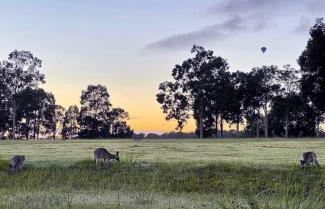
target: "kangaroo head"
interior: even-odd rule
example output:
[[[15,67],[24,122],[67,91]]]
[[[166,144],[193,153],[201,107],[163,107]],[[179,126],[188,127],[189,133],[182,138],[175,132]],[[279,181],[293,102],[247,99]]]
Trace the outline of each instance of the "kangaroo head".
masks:
[[[305,163],[305,161],[304,160],[300,160],[301,165],[303,166]]]
[[[13,173],[12,166],[13,165],[9,164],[8,169],[8,174],[12,174]]]
[[[116,160],[119,161],[120,161],[119,156],[119,151],[117,151],[115,157],[116,155]]]

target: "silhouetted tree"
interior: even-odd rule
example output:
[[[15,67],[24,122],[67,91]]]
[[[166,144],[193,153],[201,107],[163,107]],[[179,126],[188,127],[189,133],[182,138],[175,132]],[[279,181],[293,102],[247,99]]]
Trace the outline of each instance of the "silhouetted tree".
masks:
[[[62,136],[65,139],[71,139],[77,137],[79,132],[79,122],[78,124],[79,108],[75,105],[72,106],[71,105],[65,113],[63,121]]]
[[[289,97],[283,97],[283,95],[276,96],[273,100],[272,107],[271,111],[269,115],[270,121],[270,130],[273,136],[282,136],[280,137],[286,136],[287,133],[289,137],[300,137],[313,136],[315,132],[315,119],[316,115],[312,108],[311,108],[301,96],[301,95],[296,93],[292,93]],[[285,132],[286,126],[282,125],[286,122],[287,117],[289,119],[287,122],[288,133]]]
[[[253,68],[249,74],[247,78],[246,85],[247,85],[246,90],[245,101],[247,110],[246,111],[251,119],[255,118],[258,122],[257,123],[257,130],[259,129],[259,119],[261,115],[261,111],[263,113],[264,123],[264,132],[266,139],[268,136],[268,111],[272,102],[272,100],[276,95],[280,87],[276,82],[276,77],[278,69],[276,66],[263,66],[260,68]]]
[[[0,82],[0,139],[2,139],[6,138],[7,134],[10,124],[9,125],[10,113],[10,103],[6,95],[7,95],[6,91],[6,87],[3,82]],[[3,64],[0,61],[0,69],[2,69],[1,65]]]
[[[106,87],[101,85],[89,85],[85,91],[82,91],[81,100],[81,107],[79,119],[80,129],[79,136],[83,138],[99,138],[118,137],[122,138],[127,137],[131,137],[133,133],[126,121],[130,118],[127,112],[121,108],[111,108],[111,104],[109,100],[110,95],[109,94]]]
[[[146,136],[147,139],[159,139],[160,137],[161,136],[155,133],[148,133]]]
[[[195,138],[198,136],[194,133],[190,133],[178,132],[167,132],[160,135],[161,140],[162,139],[182,139]]]
[[[52,130],[53,134],[52,138],[55,139],[58,134],[61,135],[62,133],[58,133],[60,129],[61,131],[62,132],[65,112],[64,106],[63,108],[61,105],[57,105],[55,104],[51,106],[52,116]]]
[[[81,99],[80,104],[81,102],[80,119],[80,137],[98,138],[104,135],[108,136],[108,127],[105,123],[108,119],[107,117],[111,107],[111,104],[109,100],[110,95],[109,94],[106,87],[98,84],[99,85],[89,85],[86,90],[82,91]]]
[[[188,100],[189,95],[183,94],[182,90],[180,86],[181,85],[176,82],[174,83],[165,81],[159,85],[159,91],[160,91],[157,95],[157,101],[162,105],[162,109],[165,114],[167,114],[166,119],[167,120],[175,119],[177,121],[177,125],[176,129],[182,130],[186,122],[190,117],[189,111],[190,112],[191,111],[190,104]]]
[[[246,74],[243,72],[238,71],[232,74],[233,80],[233,84],[235,92],[234,100],[232,105],[230,106],[231,108],[230,114],[232,123],[236,123],[236,127],[237,137],[239,137],[239,127],[240,123],[245,122],[243,121],[244,111],[244,106],[243,101],[244,103],[245,89],[245,84]]]
[[[262,116],[260,110],[261,106],[262,106],[260,98],[262,95],[262,90],[261,92],[259,77],[251,72],[243,75],[242,85],[244,89],[243,106],[244,111],[244,116],[246,120],[246,124],[245,131],[250,137],[252,132],[254,129],[256,133],[256,137],[259,138],[260,134],[260,128],[262,123],[261,118],[262,120]]]
[[[39,138],[40,133],[45,136],[53,132],[53,116],[55,113],[53,107],[55,104],[55,100],[53,94],[46,92],[42,89],[36,89],[28,88],[16,96],[15,97],[16,104],[20,107],[17,111],[17,119],[19,131],[18,132],[20,136],[24,136],[26,139],[30,138],[30,132],[33,138]]]
[[[190,112],[193,112],[193,116],[196,121],[200,138],[204,138],[204,129],[205,123],[211,121],[205,119],[205,113],[208,117],[207,113],[212,113],[208,108],[212,110],[211,97],[214,95],[212,91],[215,80],[216,71],[223,70],[225,71],[229,68],[227,62],[223,58],[214,56],[212,50],[206,50],[201,46],[194,45],[191,52],[196,54],[194,57],[186,60],[180,65],[176,65],[172,72],[172,75],[175,81],[173,82],[164,82],[159,85],[159,92],[157,95],[157,100],[162,106],[163,112],[167,114],[166,119],[167,120],[175,119],[178,124],[176,129],[181,130],[184,126],[185,122],[190,118]]]
[[[57,131],[59,123],[61,123],[63,118],[61,114],[63,114],[61,108],[61,106],[55,104],[55,98],[53,94],[51,93],[46,92],[46,96],[42,102],[41,100],[41,106],[40,115],[40,119],[42,127],[43,128],[41,134],[47,137],[47,138],[52,137],[55,139],[55,135]],[[39,136],[40,131],[38,131],[37,139]]]
[[[129,114],[124,109],[120,108],[112,108],[112,110],[108,112],[108,119],[107,124],[109,124],[109,128],[110,136],[115,137],[124,138],[128,137],[132,137],[133,132],[127,124],[126,121],[129,120]]]
[[[325,112],[325,48],[325,24],[323,18],[316,19],[316,24],[311,28],[310,33],[311,38],[308,40],[306,48],[299,57],[298,62],[301,68],[302,77],[301,82],[301,91],[304,99],[306,99],[317,114],[316,120],[317,132],[317,137],[319,137],[319,125]]]
[[[146,134],[144,133],[133,133],[132,138],[134,140],[139,141],[144,139],[142,138],[144,138]]]
[[[3,61],[0,67],[0,82],[5,90],[10,106],[11,117],[12,123],[11,138],[15,140],[16,128],[16,117],[17,111],[19,107],[16,100],[18,94],[19,94],[28,88],[37,88],[40,83],[44,83],[44,75],[40,73],[39,69],[41,66],[41,60],[36,57],[34,57],[32,53],[28,51],[16,51],[11,52],[7,61]]]
[[[278,78],[281,88],[280,92],[281,96],[285,99],[284,112],[285,134],[285,138],[288,138],[288,134],[289,116],[289,104],[292,100],[291,96],[295,97],[299,89],[299,79],[298,70],[297,70],[293,68],[289,65],[285,65],[283,68],[278,70]]]
[[[211,91],[214,93],[210,100],[212,104],[213,108],[212,114],[214,115],[215,119],[216,134],[217,136],[218,119],[220,119],[220,138],[223,138],[224,124],[224,120],[228,123],[234,121],[238,112],[240,105],[237,100],[237,93],[235,87],[235,81],[230,72],[227,72],[228,68],[222,68],[218,70],[214,76],[214,80]]]

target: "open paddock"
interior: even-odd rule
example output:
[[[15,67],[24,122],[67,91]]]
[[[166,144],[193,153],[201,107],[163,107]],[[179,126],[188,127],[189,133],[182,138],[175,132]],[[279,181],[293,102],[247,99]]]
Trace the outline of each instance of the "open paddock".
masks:
[[[59,141],[0,141],[0,208],[131,208],[251,208],[304,208],[312,209],[325,207],[325,139],[297,139],[293,140],[275,139],[229,139],[219,140],[179,139],[177,140],[145,140],[141,141],[123,140],[81,140]],[[103,165],[97,170],[94,164],[93,155],[94,148],[104,147],[113,153],[120,151],[121,163],[114,162],[108,171],[103,170]],[[9,176],[7,172],[8,160],[13,154],[21,154],[26,156],[26,165],[21,172]],[[304,169],[300,168],[299,161],[304,151],[316,151],[321,168],[313,167]]]

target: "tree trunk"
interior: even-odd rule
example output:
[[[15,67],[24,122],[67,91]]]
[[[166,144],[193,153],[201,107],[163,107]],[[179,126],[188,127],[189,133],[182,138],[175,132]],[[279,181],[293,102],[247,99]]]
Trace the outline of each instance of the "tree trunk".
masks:
[[[320,132],[320,125],[319,118],[317,115],[316,120],[316,137],[319,138]]]
[[[15,136],[16,130],[16,115],[17,107],[16,102],[13,98],[12,100],[12,112],[13,110],[12,115],[12,135],[11,137],[13,140],[17,137]]]
[[[223,116],[221,113],[220,118],[220,139],[224,138],[223,137]]]
[[[203,112],[202,108],[200,108],[199,119],[199,131],[200,133],[199,132],[200,135],[201,140],[203,137]]]
[[[56,138],[56,130],[57,132],[56,127],[56,118],[54,115],[54,117],[53,124],[54,122],[53,127],[53,140],[57,139]]]
[[[259,122],[257,120],[256,127],[256,135],[258,139],[259,137]]]
[[[285,137],[287,140],[288,136],[288,113],[286,113],[285,120]]]
[[[218,113],[215,117],[215,137],[218,138]]]
[[[26,121],[26,124],[25,137],[27,141],[29,137],[29,128],[30,120],[28,117]]]
[[[236,128],[237,133],[236,134],[238,139],[239,137],[239,115],[237,115]]]
[[[285,137],[287,140],[288,136],[288,120],[289,110],[289,106],[288,97],[286,101],[286,105],[285,120]]]
[[[37,132],[36,127],[37,119],[35,116],[33,127],[34,125],[33,130],[33,139],[37,138],[36,137],[36,130]]]
[[[268,115],[267,108],[266,106],[265,111],[264,124],[265,138],[268,138]]]
[[[37,139],[39,139],[40,127],[40,123],[38,123],[37,126]]]

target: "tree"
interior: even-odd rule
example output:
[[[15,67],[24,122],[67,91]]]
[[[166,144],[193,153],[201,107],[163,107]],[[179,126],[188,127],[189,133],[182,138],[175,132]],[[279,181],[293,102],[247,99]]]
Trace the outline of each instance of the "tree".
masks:
[[[243,122],[244,108],[244,103],[243,105],[245,93],[245,85],[246,73],[239,71],[236,72],[232,74],[233,80],[233,84],[235,92],[235,96],[233,97],[234,101],[230,107],[231,107],[230,115],[231,117],[231,121],[236,124],[236,134],[238,138],[239,136],[239,124]]]
[[[106,87],[98,84],[99,85],[89,85],[85,91],[82,91],[81,99],[80,104],[81,102],[80,119],[80,126],[81,132],[80,130],[81,137],[99,138],[103,135],[107,135],[108,128],[106,123],[104,122],[108,120],[108,113],[112,105],[109,100],[110,95],[109,94]]]
[[[39,110],[40,114],[39,113],[41,128],[42,126],[42,131],[41,133],[43,136],[55,138],[56,132],[57,132],[59,123],[61,123],[62,119],[62,115],[64,110],[60,105],[56,105],[55,97],[52,93],[46,92],[44,98],[41,102],[41,109]],[[39,138],[40,130],[38,130],[37,138]]]
[[[160,137],[160,135],[155,133],[148,133],[146,136],[147,139],[159,139]]]
[[[42,61],[36,57],[29,51],[19,51],[15,50],[9,54],[9,57],[7,61],[3,61],[0,67],[0,82],[5,90],[7,99],[8,98],[11,115],[12,124],[11,137],[13,139],[15,139],[16,129],[16,117],[17,111],[19,107],[16,100],[18,94],[19,94],[28,88],[37,88],[40,83],[44,83],[44,75],[40,73],[39,69],[41,66]]]
[[[166,119],[167,120],[175,119],[178,124],[176,128],[178,130],[182,130],[186,122],[190,117],[190,112],[193,112],[194,119],[196,120],[200,138],[204,138],[204,129],[206,126],[205,122],[211,122],[204,117],[212,114],[211,99],[213,92],[213,82],[215,82],[215,78],[217,71],[221,70],[225,71],[229,68],[227,62],[223,58],[214,56],[212,50],[206,50],[201,46],[194,45],[191,52],[196,54],[194,57],[186,60],[180,65],[176,65],[172,71],[172,75],[174,79],[174,82],[164,82],[159,85],[159,92],[156,96],[158,101],[162,106],[163,112],[167,114]]]
[[[277,93],[280,87],[276,82],[276,77],[278,69],[277,67],[272,65],[273,66],[263,66],[260,68],[253,68],[249,74],[247,78],[246,85],[247,85],[246,89],[246,93],[245,97],[246,107],[249,112],[251,118],[256,118],[256,119],[260,118],[261,112],[263,113],[264,125],[264,132],[266,139],[268,136],[268,111],[273,99]],[[259,129],[259,122],[257,122],[257,129]]]
[[[44,136],[52,133],[53,127],[53,119],[54,111],[53,107],[55,104],[55,99],[53,94],[46,92],[42,89],[37,88],[37,89],[28,88],[16,96],[15,97],[16,104],[20,107],[17,111],[18,132],[17,132],[21,138],[23,135],[26,139],[30,138],[30,132],[33,138],[39,138],[40,133]]]
[[[236,121],[236,117],[239,111],[240,105],[238,100],[237,102],[237,93],[235,87],[235,81],[231,73],[227,71],[227,68],[220,68],[216,73],[214,77],[214,81],[212,85],[212,89],[213,95],[210,100],[212,104],[213,108],[212,112],[215,118],[215,134],[218,135],[218,119],[220,119],[220,138],[223,138],[224,124],[223,122],[225,121],[229,123],[233,121]]]
[[[261,119],[262,117],[260,109],[262,105],[260,98],[263,94],[260,87],[259,77],[251,72],[245,74],[242,83],[244,90],[243,104],[244,114],[246,120],[247,126],[246,124],[245,130],[246,134],[252,135],[251,134],[252,130],[255,130],[256,134],[257,139],[260,135]]]
[[[276,96],[273,100],[272,107],[271,111],[269,115],[270,119],[270,131],[273,136],[285,136],[286,132],[285,131],[286,127],[283,125],[286,121],[286,118],[290,118],[287,122],[288,137],[300,137],[313,136],[315,133],[315,119],[316,115],[312,107],[310,107],[300,94],[296,93],[292,93],[288,98],[284,97],[281,95]]]
[[[79,108],[75,105],[71,106],[70,106],[66,112],[63,120],[62,137],[65,139],[70,139],[74,138],[78,136],[79,128],[78,118],[79,114]]]
[[[159,85],[159,90],[160,92],[156,95],[157,99],[157,101],[161,104],[161,108],[166,115],[166,120],[169,120],[174,119],[177,121],[177,125],[176,130],[182,130],[185,125],[186,121],[190,118],[189,111],[191,111],[190,103],[189,102],[187,98],[191,96],[184,93],[182,91],[179,84],[176,82],[174,83],[165,81]]]
[[[298,60],[298,64],[300,65],[301,69],[302,76],[301,81],[301,91],[304,99],[306,99],[314,109],[317,115],[316,120],[316,127],[317,137],[319,137],[319,125],[325,112],[325,48],[325,24],[323,18],[316,19],[316,24],[311,28],[310,33],[310,38],[307,43],[306,49],[303,51]]]
[[[64,116],[65,108],[60,105],[55,104],[51,106],[52,118],[52,131],[53,135],[52,138],[55,139],[56,139],[56,135],[58,134],[58,131],[63,129]]]
[[[121,138],[132,137],[133,132],[127,124],[126,121],[129,120],[129,114],[123,109],[118,107],[116,108],[111,108],[113,109],[109,112],[108,113],[108,121],[105,122],[108,124],[109,124],[109,128],[110,136],[113,137],[117,137]]]
[[[85,91],[82,91],[81,100],[81,108],[79,118],[80,129],[79,136],[85,138],[99,138],[118,137],[122,138],[127,137],[131,137],[133,133],[131,129],[127,124],[127,120],[129,119],[129,115],[124,109],[116,107],[117,108],[113,108],[109,100],[110,95],[109,94],[106,87],[101,85],[89,85]]]
[[[9,107],[10,109],[10,103],[6,95],[7,94],[6,89],[6,87],[3,82],[0,82],[0,139],[6,138],[7,134],[8,134],[7,131],[10,125],[9,122],[10,116],[10,112]],[[1,65],[3,64],[0,61],[0,69],[2,69]]]
[[[286,101],[284,107],[284,114],[285,120],[284,118],[285,126],[285,138],[288,138],[288,134],[289,116],[289,103],[292,96],[295,96],[299,88],[299,81],[298,70],[297,70],[293,68],[289,65],[285,65],[283,68],[278,70],[278,78],[281,88],[281,95],[285,100]]]

